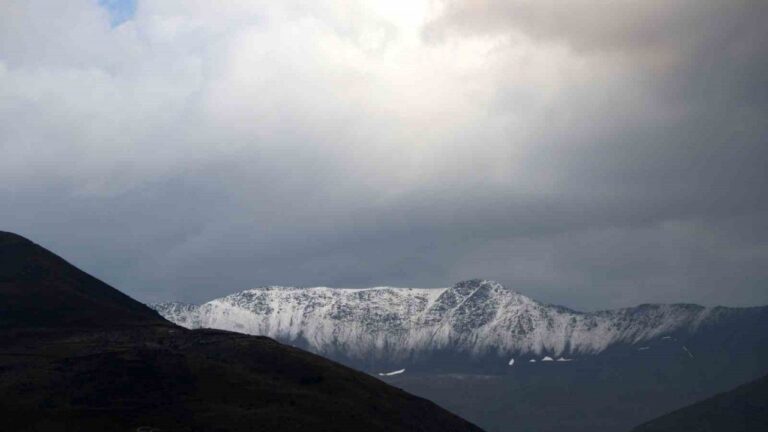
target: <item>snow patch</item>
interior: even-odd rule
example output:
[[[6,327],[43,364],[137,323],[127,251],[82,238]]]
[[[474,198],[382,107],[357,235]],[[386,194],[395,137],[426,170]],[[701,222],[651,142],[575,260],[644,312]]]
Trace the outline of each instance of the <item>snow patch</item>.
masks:
[[[619,344],[639,346],[657,339],[674,340],[670,335],[682,330],[695,330],[703,321],[717,318],[712,309],[659,305],[585,313],[576,312],[543,304],[491,281],[475,280],[460,283],[451,288],[402,288],[384,287],[349,289],[322,287],[269,287],[255,288],[213,300],[201,305],[170,303],[151,305],[165,318],[186,328],[211,328],[271,337],[284,343],[301,346],[313,352],[333,357],[333,353],[341,352],[350,360],[376,358],[390,364],[406,365],[411,359],[449,348],[457,354],[466,354],[476,357],[489,352],[518,354],[523,358],[551,361],[538,357],[543,352],[555,353],[559,356],[577,355],[581,357],[599,354],[609,347]],[[523,329],[513,335],[508,330],[514,328]]]
[[[640,347],[639,346],[638,351],[642,351],[650,349],[650,347],[648,346],[642,346],[644,347]]]
[[[530,359],[529,362],[532,363],[536,363],[536,359]]]
[[[391,376],[400,374],[404,373],[406,369],[402,369],[394,371],[380,373],[377,375],[382,376]]]
[[[571,362],[572,360],[573,359],[561,357],[556,360],[559,362]]]
[[[513,366],[515,362],[515,359],[513,358],[509,360],[508,364],[509,366]]]
[[[543,362],[549,362],[554,361],[553,358],[549,357],[550,356],[546,356],[540,360]]]

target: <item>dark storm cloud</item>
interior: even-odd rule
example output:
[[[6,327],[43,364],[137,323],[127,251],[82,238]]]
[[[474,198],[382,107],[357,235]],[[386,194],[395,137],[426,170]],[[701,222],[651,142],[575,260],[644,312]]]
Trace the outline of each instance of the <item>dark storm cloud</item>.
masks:
[[[537,299],[588,309],[664,301],[743,305],[768,303],[768,173],[768,31],[758,18],[766,13],[765,2],[674,2],[518,1],[450,2],[421,26],[409,8],[378,11],[323,3],[311,8],[239,4],[212,17],[203,1],[194,8],[139,3],[135,18],[111,29],[109,15],[85,1],[57,11],[42,2],[11,6],[15,21],[29,24],[0,33],[0,219],[2,227],[31,237],[142,300],[201,301],[241,289],[267,284],[444,286],[471,277],[493,278]],[[82,22],[66,38],[33,30]]]

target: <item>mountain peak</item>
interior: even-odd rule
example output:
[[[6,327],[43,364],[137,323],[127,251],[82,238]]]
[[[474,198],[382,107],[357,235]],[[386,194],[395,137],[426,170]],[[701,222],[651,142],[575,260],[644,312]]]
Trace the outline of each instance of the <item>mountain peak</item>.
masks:
[[[495,284],[500,285],[499,283],[494,281],[484,279],[476,278],[472,278],[474,279],[470,279],[457,282],[454,286],[478,286],[490,284]]]
[[[470,298],[506,298],[518,303],[536,303],[534,300],[512,289],[507,287],[496,281],[485,279],[472,279],[459,282],[447,290],[446,294],[451,295],[455,295],[461,298],[469,299]]]
[[[145,324],[171,325],[154,311],[101,281],[83,272],[52,252],[19,235],[8,232],[0,232],[0,328],[13,326],[42,327],[91,326],[106,327],[114,325]]]
[[[4,231],[0,230],[0,244],[4,243],[5,242],[17,241],[26,242],[32,242],[22,236],[12,232]]]
[[[499,282],[493,280],[485,279],[476,278],[472,279],[466,280],[454,284],[453,289],[484,289],[501,290],[514,293],[518,293],[516,291],[510,288],[505,286]]]

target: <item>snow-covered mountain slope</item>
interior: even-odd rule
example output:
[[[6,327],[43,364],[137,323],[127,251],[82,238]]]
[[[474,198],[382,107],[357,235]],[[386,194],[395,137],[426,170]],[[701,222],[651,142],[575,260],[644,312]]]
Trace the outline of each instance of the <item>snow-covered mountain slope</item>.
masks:
[[[492,281],[472,280],[459,283],[450,288],[426,289],[381,287],[362,289],[271,287],[251,289],[198,305],[167,303],[151,305],[171,322],[190,328],[213,328],[266,336],[304,347],[330,357],[382,364],[400,364],[429,356],[437,352],[465,355],[471,357],[576,357],[597,354],[616,344],[635,344],[676,333],[694,333],[703,323],[717,321],[729,308],[706,308],[694,305],[644,305],[632,308],[586,313],[540,303]]]

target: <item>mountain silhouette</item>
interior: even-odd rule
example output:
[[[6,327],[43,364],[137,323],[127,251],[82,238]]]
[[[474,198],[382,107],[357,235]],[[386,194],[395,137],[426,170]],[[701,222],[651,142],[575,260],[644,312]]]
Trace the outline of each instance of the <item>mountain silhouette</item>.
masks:
[[[481,429],[431,403],[388,385],[375,378],[326,359],[266,338],[215,330],[188,330],[170,323],[149,308],[77,268],[39,245],[12,233],[0,232],[0,409],[4,430],[47,431],[309,431],[477,431]]]
[[[679,431],[696,432],[740,432],[763,431],[768,430],[768,376],[761,378],[686,407],[675,411],[638,426],[631,432],[675,432]]]

